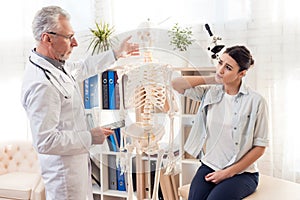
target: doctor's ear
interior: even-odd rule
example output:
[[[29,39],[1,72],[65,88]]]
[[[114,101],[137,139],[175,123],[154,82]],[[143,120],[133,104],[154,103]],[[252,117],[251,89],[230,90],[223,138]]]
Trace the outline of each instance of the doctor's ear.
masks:
[[[45,33],[41,36],[43,37],[40,39],[44,42],[51,42],[51,39],[49,35]]]

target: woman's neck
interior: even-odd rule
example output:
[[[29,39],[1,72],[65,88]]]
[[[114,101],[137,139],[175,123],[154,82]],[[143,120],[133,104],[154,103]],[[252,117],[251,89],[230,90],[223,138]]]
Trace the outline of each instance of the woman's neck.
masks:
[[[226,93],[230,95],[234,95],[238,93],[239,90],[241,85],[241,81],[238,82],[240,83],[228,84],[224,85],[224,89]]]

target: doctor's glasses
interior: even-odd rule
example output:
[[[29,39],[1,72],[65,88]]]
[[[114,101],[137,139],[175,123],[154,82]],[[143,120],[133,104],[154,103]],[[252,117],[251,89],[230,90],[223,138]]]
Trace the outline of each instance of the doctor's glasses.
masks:
[[[67,36],[67,35],[60,34],[55,32],[48,32],[46,33],[50,34],[62,37],[66,39],[69,39],[71,42],[74,38],[75,40],[75,35],[74,34],[70,35]]]

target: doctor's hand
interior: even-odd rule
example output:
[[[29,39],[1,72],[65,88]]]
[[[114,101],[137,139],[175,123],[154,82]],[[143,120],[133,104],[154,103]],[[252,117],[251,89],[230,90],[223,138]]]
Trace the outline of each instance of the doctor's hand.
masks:
[[[90,130],[92,137],[92,144],[103,144],[103,143],[108,136],[114,133],[114,131],[108,128],[95,127]]]
[[[120,44],[119,49],[113,50],[116,58],[119,59],[117,58],[124,57],[130,55],[137,55],[139,51],[139,46],[138,44],[129,42],[129,40],[133,37],[131,36],[128,37],[122,41],[121,46]]]

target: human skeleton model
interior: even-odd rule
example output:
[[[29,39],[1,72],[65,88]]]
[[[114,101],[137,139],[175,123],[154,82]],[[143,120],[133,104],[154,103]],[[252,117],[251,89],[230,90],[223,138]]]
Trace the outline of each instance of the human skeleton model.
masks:
[[[134,152],[140,156],[144,153],[151,155],[157,155],[156,171],[155,175],[154,186],[152,194],[152,200],[158,200],[158,190],[160,174],[160,168],[162,164],[162,158],[164,154],[164,150],[159,147],[158,143],[164,135],[164,126],[154,122],[155,114],[156,109],[167,114],[169,121],[169,125],[170,129],[168,154],[166,168],[166,174],[176,173],[176,161],[173,152],[174,128],[175,102],[170,83],[171,83],[172,71],[170,66],[153,62],[152,59],[151,51],[144,51],[144,63],[140,63],[129,65],[125,65],[123,69],[118,71],[120,95],[120,114],[123,119],[127,119],[130,110],[134,109],[134,113],[138,113],[137,118],[130,123],[125,122],[125,130],[121,132],[121,142],[120,147],[121,153],[117,157],[117,164],[119,164],[123,172],[132,172],[132,168],[131,159]],[[207,23],[205,27],[212,38],[211,46],[207,49],[211,55],[212,60],[218,60],[218,53],[223,49],[224,45],[218,45],[217,41],[222,39],[213,36]],[[128,200],[133,200],[132,173],[127,173],[128,177]],[[149,192],[149,199],[151,199],[151,193]],[[126,153],[121,152],[126,149]],[[125,139],[130,137],[130,140]],[[126,141],[123,145],[123,140]]]
[[[158,199],[158,189],[160,174],[160,170],[164,153],[163,149],[159,147],[158,143],[165,133],[165,129],[164,124],[160,124],[154,121],[156,110],[166,115],[167,116],[170,129],[169,141],[169,145],[166,168],[166,173],[170,174],[174,172],[176,163],[173,152],[173,141],[174,137],[173,124],[175,111],[174,110],[174,98],[170,84],[171,82],[172,71],[170,66],[162,64],[150,62],[146,62],[128,66],[124,66],[123,70],[118,70],[118,75],[120,77],[120,106],[121,116],[123,115],[124,119],[128,119],[128,115],[131,109],[137,114],[135,119],[130,122],[126,121],[122,134],[121,141],[123,141],[122,137],[124,137],[125,144],[120,144],[121,148],[128,150],[124,154],[120,153],[120,155],[117,159],[123,171],[131,172],[131,157],[134,151],[141,156],[144,152],[148,155],[157,155],[156,169],[153,192],[152,193],[152,200]],[[127,173],[128,177],[128,199],[133,199],[132,178],[131,173]],[[148,199],[151,199],[151,193],[150,191]],[[146,61],[151,61],[151,58],[147,58]]]

